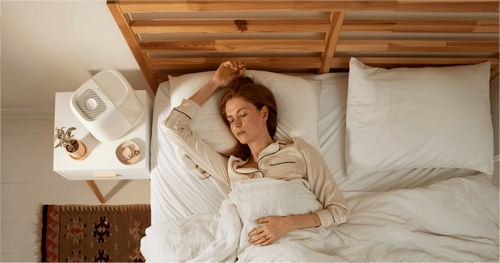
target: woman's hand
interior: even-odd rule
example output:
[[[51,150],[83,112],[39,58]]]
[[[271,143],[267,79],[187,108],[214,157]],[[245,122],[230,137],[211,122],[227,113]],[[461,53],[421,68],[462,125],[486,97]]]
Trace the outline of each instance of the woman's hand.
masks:
[[[232,60],[230,61],[222,62],[212,78],[212,82],[216,83],[217,87],[222,88],[228,86],[233,80],[238,78],[242,76],[246,69],[246,64],[239,61]]]
[[[292,223],[287,217],[279,216],[270,216],[254,221],[258,224],[266,223],[263,226],[256,228],[249,233],[249,237],[255,236],[248,241],[255,245],[259,245],[264,246],[269,244],[285,235],[292,230]]]
[[[243,75],[246,69],[246,64],[242,63],[238,61],[228,61],[221,63],[218,69],[210,80],[188,99],[196,102],[200,107],[214,94],[223,88],[227,86],[235,79]]]

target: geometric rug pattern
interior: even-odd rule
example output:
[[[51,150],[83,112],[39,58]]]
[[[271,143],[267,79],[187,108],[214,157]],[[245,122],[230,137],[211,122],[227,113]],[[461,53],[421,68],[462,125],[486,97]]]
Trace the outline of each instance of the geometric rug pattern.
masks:
[[[39,256],[40,262],[146,262],[140,251],[140,241],[145,235],[145,229],[151,225],[150,205],[85,206],[81,205],[41,205],[39,213]]]

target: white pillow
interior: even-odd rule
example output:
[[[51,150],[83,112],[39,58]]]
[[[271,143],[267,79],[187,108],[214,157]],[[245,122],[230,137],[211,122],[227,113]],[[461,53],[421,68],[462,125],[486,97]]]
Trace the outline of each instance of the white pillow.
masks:
[[[320,149],[318,121],[319,123],[320,99],[322,85],[320,80],[308,80],[303,78],[264,71],[248,70],[244,75],[253,79],[256,84],[260,84],[270,89],[274,96],[277,104],[278,114],[278,124],[275,139],[287,141],[291,137],[299,137],[314,147],[319,151]]]
[[[402,68],[385,69],[367,66],[353,57],[350,62],[346,119],[346,157],[347,173],[350,178],[364,176],[377,171],[390,171],[415,168],[462,168],[480,171],[490,175],[493,171],[493,130],[490,111],[489,90],[490,61],[474,65],[446,67]]]
[[[321,81],[315,80],[306,80],[302,78],[274,73],[261,71],[247,70],[243,75],[252,78],[256,84],[260,84],[270,89],[276,99],[278,111],[278,123],[276,135],[277,140],[287,140],[291,137],[300,137],[318,150],[320,149],[318,127],[321,87]],[[226,152],[235,146],[237,142],[234,136],[224,122],[219,112],[220,99],[224,91],[221,90],[207,101],[193,118],[189,126],[200,138],[219,152]],[[215,71],[203,72],[183,75],[178,77],[169,76],[171,101],[173,107],[179,106],[183,99],[188,99],[210,80]]]

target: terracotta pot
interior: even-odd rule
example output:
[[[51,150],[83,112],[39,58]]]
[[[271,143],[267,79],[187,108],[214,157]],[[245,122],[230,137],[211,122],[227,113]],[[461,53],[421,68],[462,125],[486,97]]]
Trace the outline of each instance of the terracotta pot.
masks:
[[[79,161],[83,160],[87,157],[88,151],[86,145],[82,142],[78,140],[75,141],[78,141],[78,150],[75,152],[68,152],[71,158],[72,158]]]

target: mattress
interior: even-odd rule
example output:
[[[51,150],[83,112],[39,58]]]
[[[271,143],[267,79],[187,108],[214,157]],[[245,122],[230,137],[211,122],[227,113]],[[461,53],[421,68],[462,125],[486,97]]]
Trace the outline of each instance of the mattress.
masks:
[[[152,136],[151,141],[151,197],[152,225],[174,221],[195,214],[213,214],[218,212],[222,203],[228,196],[230,189],[212,177],[206,178],[197,171],[185,170],[178,164],[174,149],[175,145],[163,134],[158,126],[169,114],[171,110],[169,99],[169,81],[160,84],[154,103]],[[328,165],[330,171],[342,192],[383,192],[398,189],[409,189],[417,187],[423,187],[455,177],[462,177],[479,174],[478,172],[466,169],[435,168],[431,169],[418,169],[378,172],[362,178],[352,179],[347,178],[344,156],[345,148],[345,121],[348,73],[330,73],[318,75],[302,75],[303,78],[321,80],[323,86],[320,101],[320,112],[319,131],[321,147],[320,151]]]

